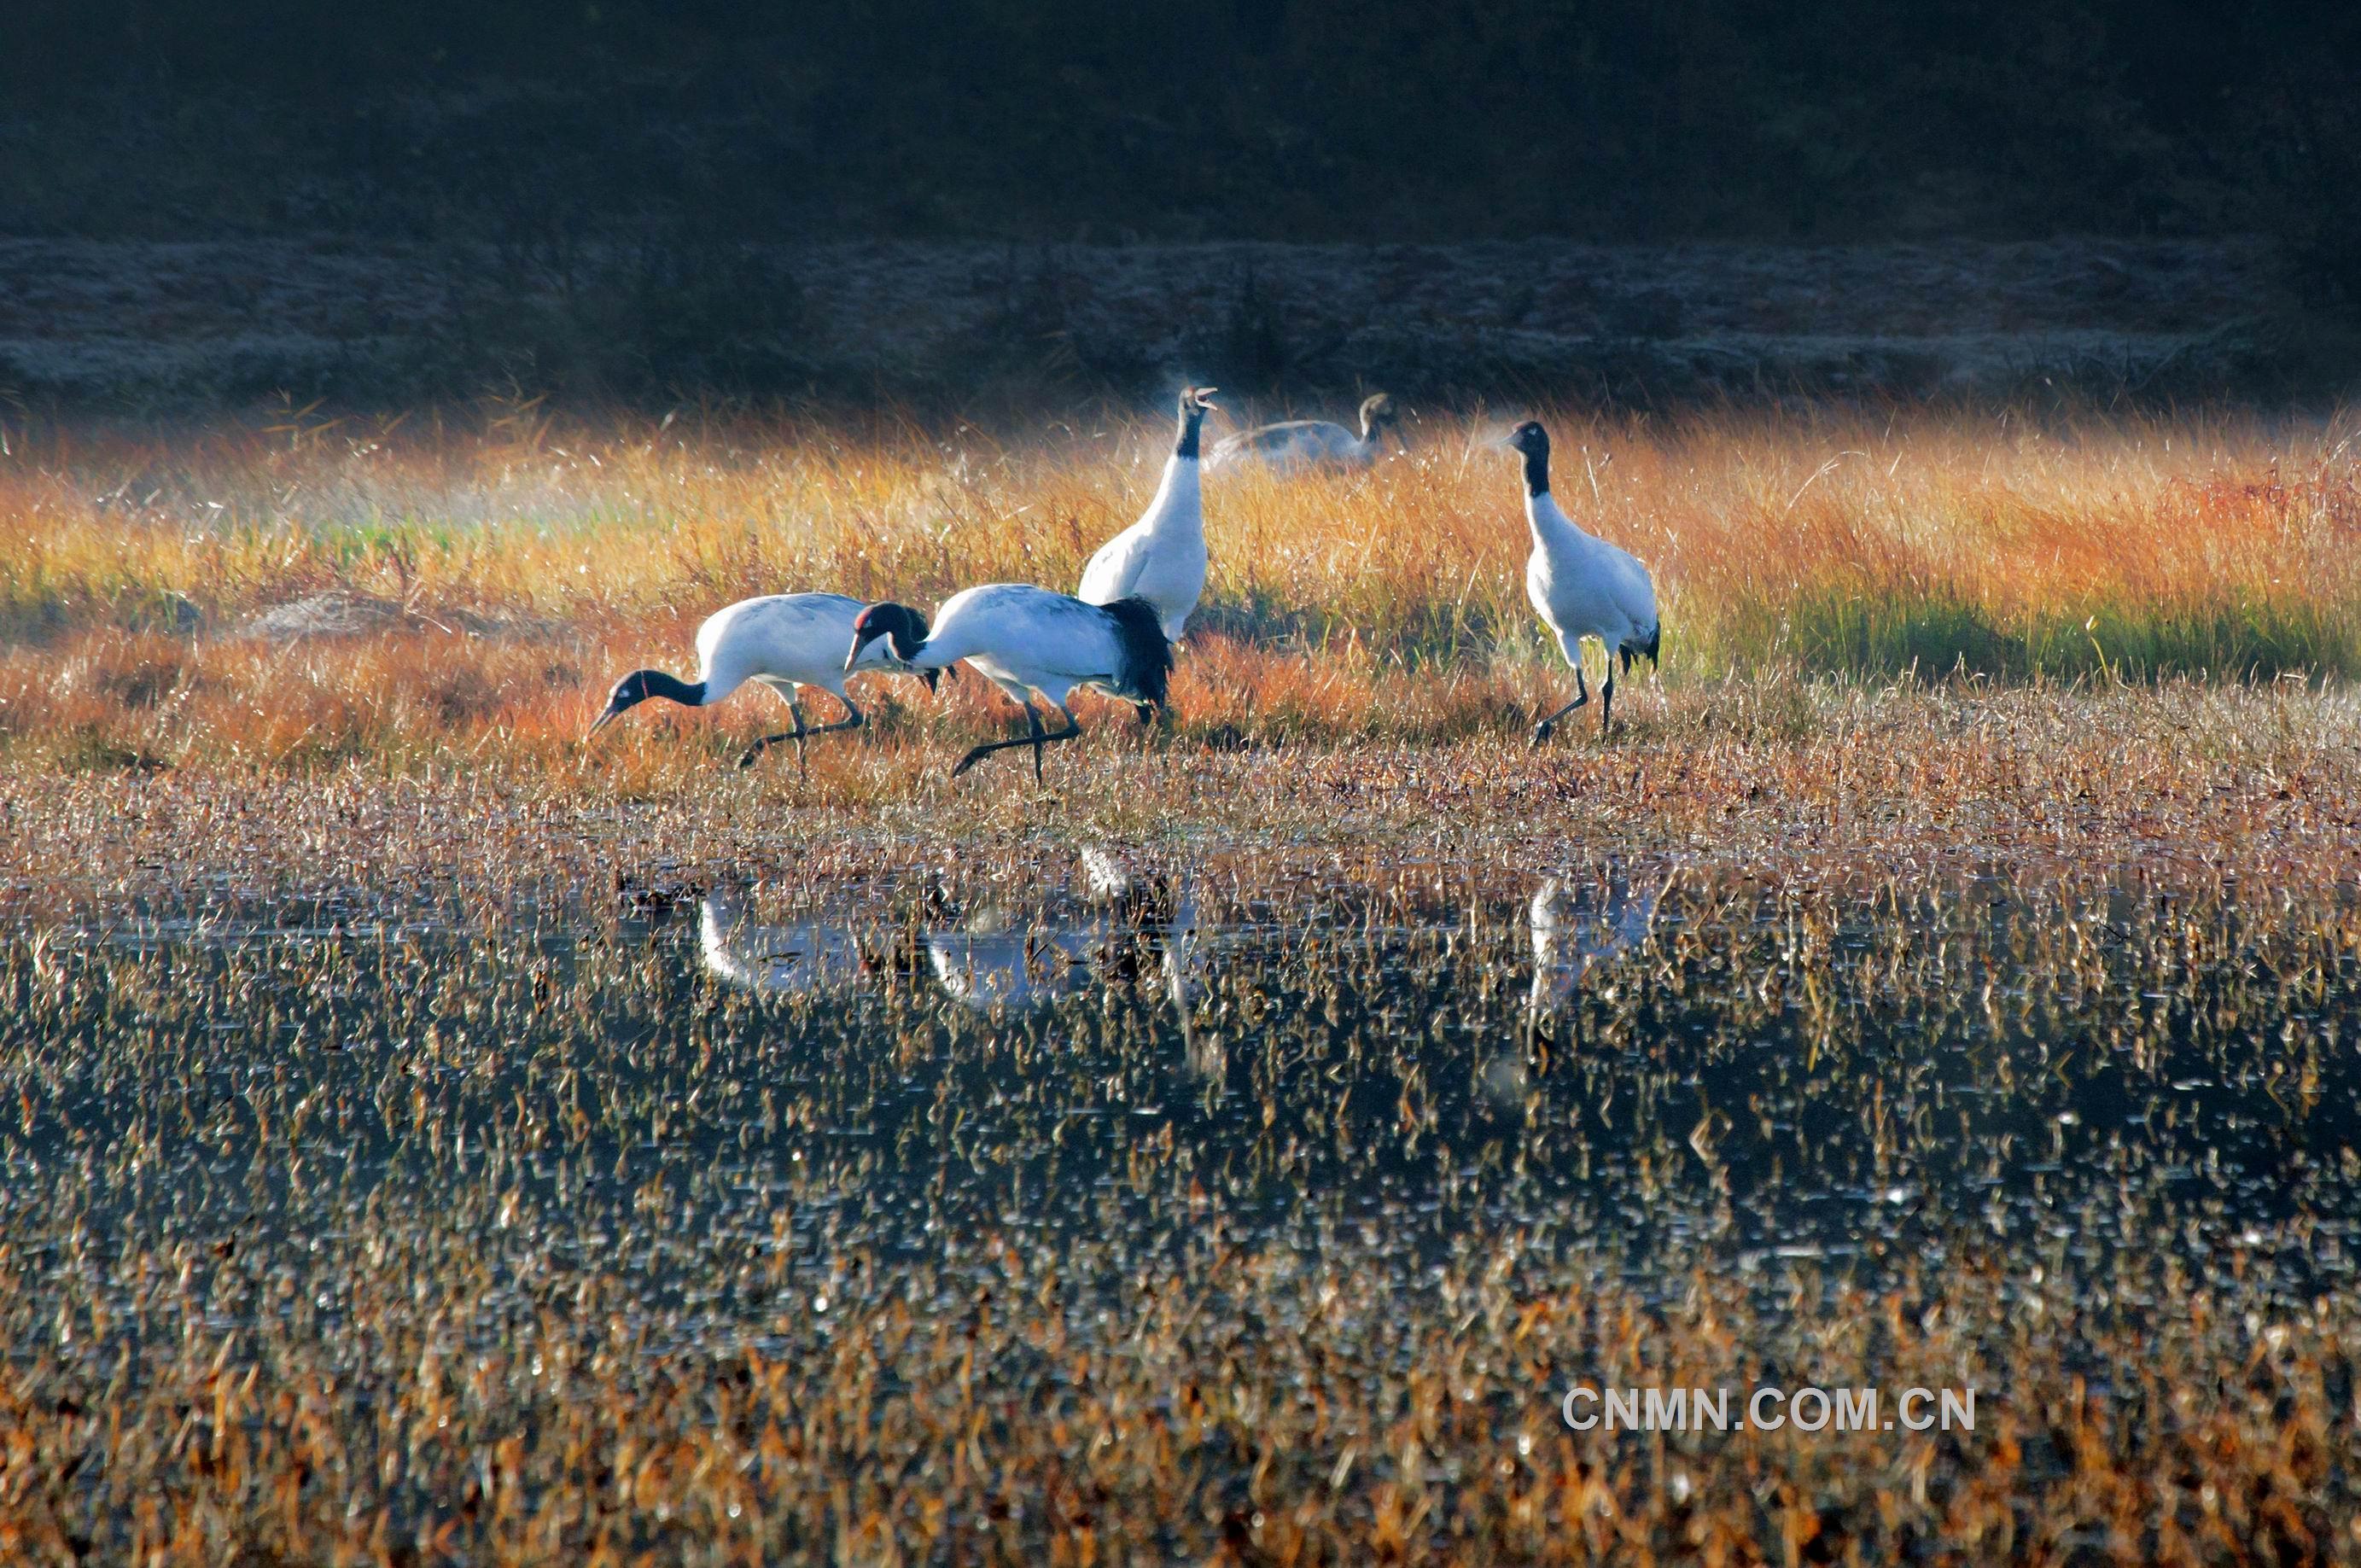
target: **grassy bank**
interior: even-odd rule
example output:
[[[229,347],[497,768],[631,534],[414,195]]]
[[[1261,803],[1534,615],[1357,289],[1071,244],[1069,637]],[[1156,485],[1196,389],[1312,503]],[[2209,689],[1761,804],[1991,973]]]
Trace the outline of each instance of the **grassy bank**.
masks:
[[[899,870],[932,875],[1060,862],[1089,839],[1261,854],[1292,850],[1435,862],[1510,880],[1569,854],[1674,857],[1773,871],[1819,861],[1891,866],[1971,851],[2014,862],[2188,861],[2242,870],[2257,888],[2329,887],[2361,874],[2361,711],[2346,696],[2188,685],[2090,692],[1853,686],[1743,681],[1683,688],[1669,716],[1640,705],[1630,742],[1533,748],[1488,734],[1442,743],[1233,750],[1143,744],[1111,728],[1055,757],[1039,794],[1017,764],[945,782],[953,747],[908,732],[813,750],[808,781],[785,757],[741,773],[712,726],[646,727],[544,756],[450,748],[392,778],[376,757],[294,769],[92,767],[66,774],[37,756],[0,763],[0,819],[9,826],[16,881],[0,893],[0,913],[211,888],[423,890],[474,908],[606,895],[620,879],[648,884]]]
[[[293,411],[251,427],[189,435],[57,429],[12,432],[0,474],[0,743],[63,762],[314,762],[483,752],[566,755],[615,674],[644,663],[686,665],[697,620],[738,596],[809,587],[929,602],[979,580],[1074,581],[1090,549],[1137,513],[1163,459],[1162,420],[1084,419],[1012,433],[772,418],[559,421],[531,404],[361,424]],[[2277,427],[2229,418],[2036,424],[2010,416],[1729,415],[1672,423],[1597,421],[1559,411],[1558,497],[1578,519],[1652,564],[1667,624],[1662,714],[1676,717],[1728,681],[1816,677],[2090,681],[2336,679],[2361,670],[2361,499],[2348,419]],[[1181,737],[1223,745],[1381,737],[1430,742],[1514,729],[1565,683],[1522,599],[1523,529],[1513,466],[1487,444],[1503,419],[1433,416],[1414,427],[1415,456],[1361,476],[1297,479],[1216,473],[1207,484],[1214,575],[1178,689]],[[332,591],[368,599],[365,636],[246,635],[269,609]],[[1002,716],[974,691],[929,706],[896,683],[905,725],[988,728]],[[718,719],[723,745],[771,718],[751,699]]]

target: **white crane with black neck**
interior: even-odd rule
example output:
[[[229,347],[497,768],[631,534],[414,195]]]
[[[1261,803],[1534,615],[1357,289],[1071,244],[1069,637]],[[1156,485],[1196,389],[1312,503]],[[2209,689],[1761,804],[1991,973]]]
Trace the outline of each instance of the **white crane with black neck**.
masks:
[[[1086,565],[1076,597],[1087,604],[1104,606],[1129,598],[1141,598],[1154,607],[1167,641],[1178,641],[1202,597],[1209,571],[1201,486],[1201,429],[1205,413],[1215,407],[1210,400],[1213,388],[1184,388],[1179,397],[1179,433],[1155,495],[1138,520],[1102,545]]]
[[[862,727],[866,718],[847,694],[846,676],[860,670],[898,670],[886,649],[877,648],[855,662],[841,655],[864,602],[840,594],[813,592],[758,597],[733,603],[706,619],[696,634],[699,678],[688,683],[659,669],[640,669],[621,678],[589,731],[592,735],[631,707],[654,697],[694,707],[712,707],[751,681],[769,688],[786,701],[794,724],[792,729],[759,739],[738,759],[740,767],[751,766],[770,745],[793,740],[802,767],[807,737]],[[830,694],[845,711],[846,718],[826,725],[809,725],[798,698],[803,687],[814,687]],[[933,671],[903,671],[919,675],[932,690],[940,676]]]
[[[1526,513],[1533,541],[1525,577],[1529,598],[1576,674],[1577,696],[1535,726],[1532,741],[1538,746],[1548,740],[1559,719],[1588,702],[1579,645],[1585,637],[1599,640],[1607,654],[1607,674],[1602,688],[1601,741],[1609,733],[1618,661],[1627,674],[1635,658],[1645,655],[1653,666],[1659,658],[1661,630],[1653,586],[1647,569],[1634,555],[1584,531],[1568,518],[1550,494],[1549,437],[1541,423],[1528,421],[1510,433],[1505,444],[1522,455]]]
[[[932,626],[915,609],[889,601],[865,608],[854,622],[844,668],[851,669],[882,642],[893,664],[926,675],[964,660],[1021,706],[1027,722],[1027,736],[974,746],[950,772],[954,778],[994,751],[1030,745],[1038,784],[1041,780],[1043,747],[1076,738],[1082,731],[1069,703],[1073,690],[1087,685],[1137,704],[1144,721],[1166,705],[1172,656],[1155,606],[1141,597],[1125,598],[1103,607],[1032,585],[994,584],[965,589],[940,605]],[[1064,716],[1066,728],[1046,732],[1031,698],[1037,692]]]

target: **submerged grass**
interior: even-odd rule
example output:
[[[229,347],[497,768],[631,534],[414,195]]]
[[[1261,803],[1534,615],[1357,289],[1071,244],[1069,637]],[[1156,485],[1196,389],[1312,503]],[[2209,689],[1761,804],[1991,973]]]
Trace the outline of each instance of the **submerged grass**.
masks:
[[[1139,896],[1078,935],[1076,834],[1038,835],[1030,859],[809,835],[728,912],[690,889],[760,842],[756,818],[695,803],[616,828],[631,868],[671,879],[578,877],[562,900],[526,872],[588,822],[476,794],[464,820],[431,824],[407,789],[79,785],[7,806],[95,907],[0,927],[0,1541],[10,1562],[480,1563],[1939,1562],[2212,1563],[2361,1561],[2353,1369],[2361,915],[2327,857],[2280,867],[2324,798],[2181,801],[2196,765],[2146,784],[2164,813],[2218,825],[2175,857],[2102,856],[2070,835],[2041,853],[1876,859],[1797,848],[1812,803],[1784,813],[1785,854],[1654,863],[1498,840],[1472,854],[1240,851],[1082,838]],[[1795,1388],[1977,1390],[1973,1431],[1572,1432],[1558,1401],[1573,1386]],[[292,868],[313,896],[280,903],[243,884]],[[219,872],[193,899],[136,895]]]

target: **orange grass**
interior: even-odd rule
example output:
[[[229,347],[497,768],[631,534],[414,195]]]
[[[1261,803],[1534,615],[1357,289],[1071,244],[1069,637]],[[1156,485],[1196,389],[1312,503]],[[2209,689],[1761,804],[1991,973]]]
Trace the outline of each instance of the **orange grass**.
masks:
[[[568,748],[616,674],[644,663],[686,667],[695,622],[718,605],[752,593],[815,587],[929,602],[979,580],[1074,581],[1090,549],[1137,513],[1164,455],[1161,421],[1104,417],[998,432],[796,417],[557,420],[528,403],[445,420],[305,421],[185,435],[60,429],[12,433],[0,478],[0,742],[67,760],[264,761]],[[2361,499],[2349,418],[2276,427],[2229,415],[2037,423],[2015,415],[1789,413],[1609,422],[1557,411],[1557,496],[1579,519],[1651,562],[1663,597],[1669,685],[1753,673],[2091,677],[2344,675],[2361,668]],[[1486,442],[1503,422],[1471,416],[1423,420],[1413,457],[1361,476],[1302,478],[1216,473],[1206,487],[1214,575],[1177,692],[1184,733],[1219,744],[1378,737],[1429,741],[1516,727],[1565,684],[1522,600],[1523,533],[1514,466]],[[259,609],[335,587],[381,598],[416,612],[409,633],[280,647],[236,633]],[[912,711],[969,729],[1005,721],[1005,711],[972,693]],[[752,697],[711,733],[719,751],[771,721]]]

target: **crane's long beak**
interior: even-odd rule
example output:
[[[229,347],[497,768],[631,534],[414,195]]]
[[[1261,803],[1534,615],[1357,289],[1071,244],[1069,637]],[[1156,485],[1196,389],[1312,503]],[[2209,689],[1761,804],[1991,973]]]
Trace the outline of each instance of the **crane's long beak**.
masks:
[[[585,736],[586,743],[600,730],[619,716],[620,710],[610,705],[598,718],[589,728]]]

